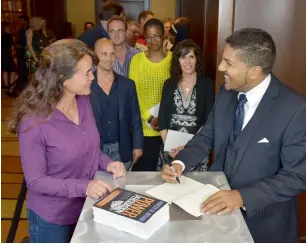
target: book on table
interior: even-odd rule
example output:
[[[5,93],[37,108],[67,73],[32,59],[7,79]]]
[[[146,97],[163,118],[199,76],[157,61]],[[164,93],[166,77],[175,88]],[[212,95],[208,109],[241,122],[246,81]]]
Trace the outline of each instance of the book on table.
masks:
[[[146,191],[146,193],[156,198],[160,199],[169,203],[169,204],[173,203],[177,205],[190,214],[196,217],[203,215],[200,211],[200,207],[201,203],[208,199],[208,198],[220,190],[216,187],[209,184],[204,184],[184,176],[180,176],[180,184],[174,183],[165,183],[155,187]]]
[[[93,205],[94,221],[100,223],[145,239],[147,239],[152,235],[160,228],[169,221],[170,217],[169,210],[169,204],[162,200],[147,196],[121,188],[116,188]]]

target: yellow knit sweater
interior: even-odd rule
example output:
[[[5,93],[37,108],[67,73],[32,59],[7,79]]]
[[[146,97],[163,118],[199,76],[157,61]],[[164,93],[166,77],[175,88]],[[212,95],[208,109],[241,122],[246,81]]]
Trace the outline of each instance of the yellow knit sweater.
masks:
[[[162,61],[158,63],[154,63],[149,60],[146,56],[144,52],[139,53],[134,56],[130,64],[129,78],[135,81],[136,88],[139,102],[143,128],[144,136],[159,136],[160,133],[150,128],[146,123],[150,116],[150,108],[160,103],[161,99],[162,90],[164,82],[170,77],[170,68],[172,57],[172,52],[169,51],[166,57]]]

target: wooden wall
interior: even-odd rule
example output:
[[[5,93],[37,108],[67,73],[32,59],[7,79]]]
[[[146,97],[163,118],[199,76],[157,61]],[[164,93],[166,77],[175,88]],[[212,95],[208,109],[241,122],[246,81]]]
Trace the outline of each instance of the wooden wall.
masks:
[[[296,90],[302,95],[306,97],[306,34],[306,30],[304,26],[306,19],[305,11],[306,7],[306,0],[291,0],[293,1],[284,0],[219,0],[218,35],[216,55],[217,55],[217,66],[222,58],[222,54],[225,44],[224,39],[234,31],[241,28],[250,27],[260,28],[265,30],[271,34],[276,44],[277,56],[273,73],[284,83]],[[306,192],[302,192],[299,197],[300,235],[302,241],[306,241]],[[224,82],[224,75],[217,71],[216,78],[216,92],[220,87]]]

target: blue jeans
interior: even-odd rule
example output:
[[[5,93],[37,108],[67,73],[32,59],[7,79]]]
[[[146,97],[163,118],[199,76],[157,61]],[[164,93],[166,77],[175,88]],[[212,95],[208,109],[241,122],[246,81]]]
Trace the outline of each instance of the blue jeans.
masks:
[[[113,161],[121,161],[121,159],[119,151],[119,144],[117,143],[110,143],[106,144],[103,144],[103,153],[110,157]],[[131,161],[124,163],[124,164],[127,170],[129,168],[132,162],[133,161]]]
[[[69,243],[73,234],[76,225],[59,225],[48,222],[44,220],[40,217],[33,211],[29,209],[28,210],[28,218],[29,226],[30,242],[33,243]]]

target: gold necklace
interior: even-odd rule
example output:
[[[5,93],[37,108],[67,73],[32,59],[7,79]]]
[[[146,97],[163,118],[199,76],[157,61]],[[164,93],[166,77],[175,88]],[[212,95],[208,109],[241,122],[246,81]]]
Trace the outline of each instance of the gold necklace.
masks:
[[[191,91],[195,84],[195,83],[194,81],[190,89],[189,87],[188,87],[184,89],[187,93],[188,95],[190,90]],[[183,90],[183,86],[184,82],[182,80],[181,85],[182,90]]]

